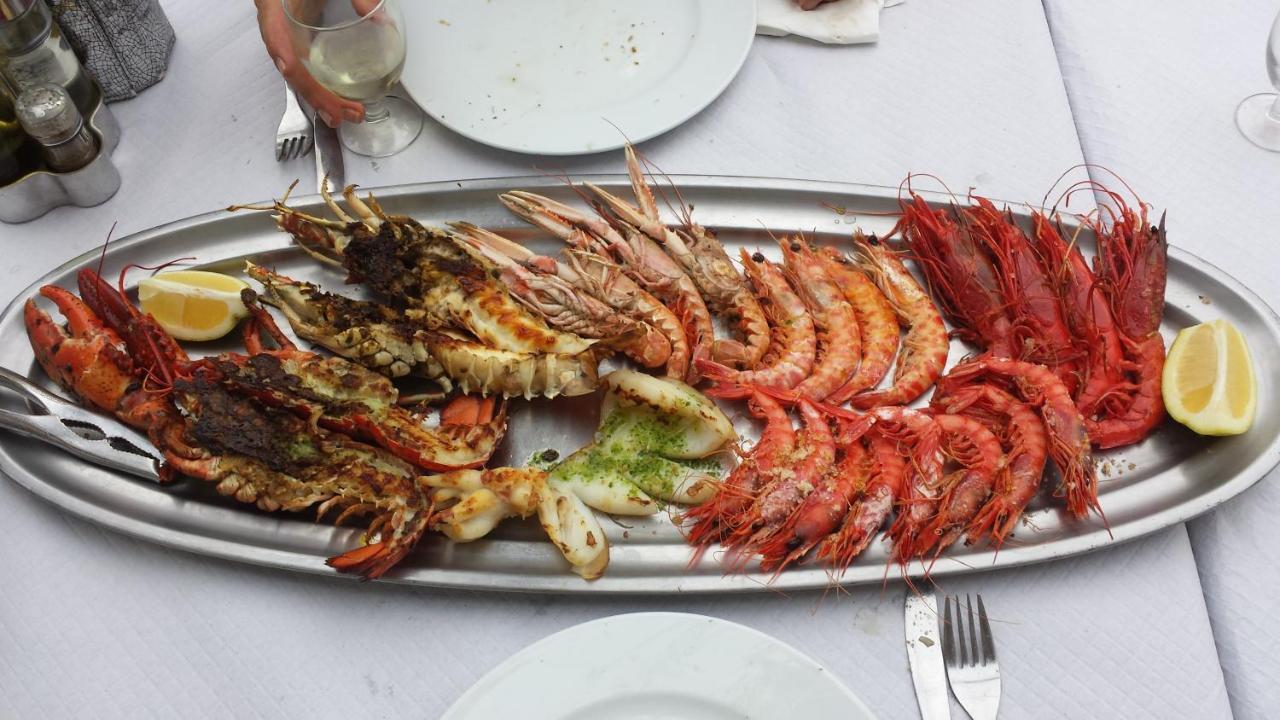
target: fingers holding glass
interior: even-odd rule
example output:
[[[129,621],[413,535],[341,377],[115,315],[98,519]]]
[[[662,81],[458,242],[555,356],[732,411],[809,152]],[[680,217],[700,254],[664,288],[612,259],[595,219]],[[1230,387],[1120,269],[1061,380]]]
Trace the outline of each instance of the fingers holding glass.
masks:
[[[400,77],[405,58],[405,41],[403,17],[396,2],[391,0],[283,0],[285,12],[291,25],[290,36],[294,52],[313,81],[346,100],[363,104],[363,123],[342,125],[339,134],[344,146],[356,153],[369,156],[391,155],[407,147],[419,134],[423,122],[421,112],[412,103],[386,95]]]

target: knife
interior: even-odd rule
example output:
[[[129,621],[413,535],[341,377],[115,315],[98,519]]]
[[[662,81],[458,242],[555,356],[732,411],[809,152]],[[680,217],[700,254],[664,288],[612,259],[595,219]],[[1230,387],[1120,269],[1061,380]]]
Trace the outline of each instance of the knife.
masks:
[[[907,653],[910,663],[913,683],[923,720],[949,720],[950,714],[946,674],[940,641],[936,598],[932,590],[920,592],[908,587],[906,594],[905,609],[905,634]]]
[[[345,186],[345,174],[341,144],[336,130],[328,126],[316,113],[312,115],[318,192],[325,191],[326,176],[330,187],[340,189]]]
[[[0,367],[0,386],[12,391],[23,399],[31,412],[25,413],[0,407],[0,428],[45,443],[104,467],[129,473],[157,483],[161,482],[158,457],[155,453],[144,449],[150,444],[136,432],[112,419],[86,409],[41,388],[19,374]]]

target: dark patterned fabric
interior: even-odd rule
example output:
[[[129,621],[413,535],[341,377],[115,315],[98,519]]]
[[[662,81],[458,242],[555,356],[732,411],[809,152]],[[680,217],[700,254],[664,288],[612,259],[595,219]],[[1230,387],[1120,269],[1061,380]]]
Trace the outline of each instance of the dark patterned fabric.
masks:
[[[157,0],[48,0],[55,19],[87,69],[96,77],[108,101],[127,99],[159,81],[165,74],[175,39],[174,31]]]

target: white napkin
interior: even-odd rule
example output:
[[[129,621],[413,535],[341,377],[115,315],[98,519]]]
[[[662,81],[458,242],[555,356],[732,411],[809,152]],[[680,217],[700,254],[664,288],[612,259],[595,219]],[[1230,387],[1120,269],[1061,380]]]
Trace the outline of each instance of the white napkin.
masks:
[[[879,16],[882,8],[898,4],[904,0],[838,0],[826,3],[813,10],[807,11],[801,10],[793,0],[757,0],[757,34],[776,36],[794,34],[831,44],[850,44],[875,42],[879,35]]]

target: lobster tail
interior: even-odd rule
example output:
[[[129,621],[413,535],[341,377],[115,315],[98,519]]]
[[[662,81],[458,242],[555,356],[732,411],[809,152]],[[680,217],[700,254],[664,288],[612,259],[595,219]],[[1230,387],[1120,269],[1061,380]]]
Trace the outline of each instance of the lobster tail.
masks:
[[[340,572],[359,575],[365,580],[377,579],[403,559],[416,545],[419,539],[427,530],[431,513],[419,511],[410,520],[395,530],[391,538],[357,548],[326,560],[326,564]]]

